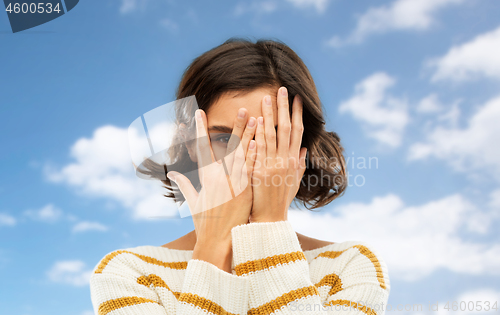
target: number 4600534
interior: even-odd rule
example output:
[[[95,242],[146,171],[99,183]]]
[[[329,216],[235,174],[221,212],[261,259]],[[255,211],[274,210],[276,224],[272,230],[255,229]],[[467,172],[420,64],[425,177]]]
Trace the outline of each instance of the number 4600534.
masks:
[[[450,306],[450,302],[447,302],[443,309],[445,309],[449,311],[481,311],[498,310],[497,301],[493,301],[495,302],[493,304],[488,301],[467,301],[469,302],[463,301],[459,301],[461,302],[453,301]]]
[[[58,2],[54,8],[52,3],[29,3],[31,4],[25,3],[8,3],[10,4],[6,7],[6,11],[10,13],[47,13],[49,14],[53,12],[60,13],[61,11],[59,3]]]

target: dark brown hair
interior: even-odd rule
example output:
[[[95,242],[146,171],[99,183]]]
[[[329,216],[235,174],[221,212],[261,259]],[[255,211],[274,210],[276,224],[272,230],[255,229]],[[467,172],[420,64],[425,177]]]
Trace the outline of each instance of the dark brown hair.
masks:
[[[343,194],[347,186],[346,167],[339,136],[334,132],[326,131],[322,106],[311,74],[301,59],[294,51],[281,41],[265,39],[258,40],[254,43],[249,40],[240,38],[230,38],[222,44],[204,53],[195,59],[184,72],[176,94],[177,100],[192,96],[196,97],[197,105],[186,103],[177,103],[175,110],[177,125],[184,123],[190,131],[194,128],[193,113],[198,107],[206,112],[220,97],[229,92],[247,93],[260,88],[278,88],[283,85],[287,88],[291,113],[294,95],[299,94],[303,102],[303,119],[304,129],[301,147],[307,147],[307,167],[295,200],[301,202],[307,209],[315,209],[326,205]],[[168,170],[193,170],[198,167],[189,157],[186,145],[181,142],[180,129],[176,135],[179,144],[171,146],[168,152],[171,160],[176,162],[168,168],[148,159],[141,164],[147,169],[136,169],[139,172],[161,180],[168,192],[165,197],[174,198],[173,190],[178,188],[165,175]],[[191,181],[194,187],[200,188],[199,178]],[[311,185],[314,178],[315,185]]]

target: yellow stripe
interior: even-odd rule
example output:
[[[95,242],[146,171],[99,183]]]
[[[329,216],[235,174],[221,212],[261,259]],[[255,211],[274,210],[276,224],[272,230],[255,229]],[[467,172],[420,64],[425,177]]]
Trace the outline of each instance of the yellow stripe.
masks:
[[[367,247],[360,245],[353,246],[357,248],[358,248],[361,253],[371,260],[376,270],[378,280],[382,289],[386,289],[383,272],[381,266],[381,265],[377,258]]]
[[[375,268],[376,272],[377,278],[382,289],[387,289],[384,279],[384,277],[380,262],[376,257],[374,253],[369,250],[366,246],[360,245],[355,245],[350,248],[358,248],[359,252],[369,259],[373,264]],[[341,251],[330,251],[324,252],[320,254],[313,259],[320,257],[324,257],[334,259],[338,257],[343,253],[349,249]]]
[[[124,297],[111,300],[109,300],[101,304],[98,309],[98,315],[105,315],[114,310],[128,306],[140,304],[145,303],[151,303],[160,304],[157,302],[149,299],[132,296],[133,297]]]
[[[276,299],[271,301],[256,308],[250,309],[247,313],[247,315],[266,315],[272,313],[291,302],[304,297],[315,295],[319,296],[319,292],[315,286],[306,287],[291,291],[281,296]]]
[[[358,303],[352,301],[346,300],[335,300],[327,303],[325,306],[341,305],[345,306],[349,306],[357,309],[363,312],[368,315],[377,315],[375,311],[372,309],[368,307]]]
[[[324,257],[332,259],[334,259],[338,257],[347,250],[348,249],[341,251],[328,251],[321,253],[316,257],[314,259],[318,258],[319,257]]]
[[[315,286],[318,288],[322,286],[328,285],[331,288],[328,294],[331,295],[335,294],[339,292],[343,289],[341,280],[338,275],[334,274],[329,274],[322,278]]]
[[[219,305],[205,298],[199,296],[195,294],[187,293],[182,293],[179,298],[178,297],[179,302],[186,302],[191,304],[196,307],[197,306],[214,314],[221,315],[234,315],[236,314],[230,313],[224,309]]]
[[[148,287],[152,284],[156,287],[163,287],[167,289],[174,294],[174,295],[179,302],[184,301],[189,303],[195,306],[199,306],[199,307],[215,314],[229,315],[233,315],[225,310],[219,305],[210,300],[191,293],[185,293],[172,291],[164,281],[158,276],[154,274],[150,274],[149,276],[142,276],[137,279],[137,283],[144,285]]]
[[[178,262],[164,262],[151,257],[124,250],[119,250],[113,252],[109,254],[104,258],[96,269],[95,273],[101,273],[106,266],[112,259],[120,254],[124,253],[128,253],[134,255],[139,258],[148,263],[173,269],[186,269],[188,261]]]
[[[142,276],[138,278],[137,279],[137,283],[145,286],[149,288],[152,283],[155,287],[161,287],[165,288],[174,294],[174,296],[178,299],[181,293],[182,292],[176,292],[170,289],[166,283],[158,276],[154,274],[150,274],[149,276]]]
[[[255,260],[239,264],[235,268],[236,275],[241,276],[249,273],[258,271],[268,269],[279,264],[284,264],[292,262],[299,260],[306,260],[304,253],[301,250],[296,252],[290,253],[271,256],[263,259]]]

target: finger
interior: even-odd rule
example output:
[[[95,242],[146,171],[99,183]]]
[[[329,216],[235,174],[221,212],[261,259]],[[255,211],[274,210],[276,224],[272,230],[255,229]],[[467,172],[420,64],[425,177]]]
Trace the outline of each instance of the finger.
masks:
[[[240,172],[240,170],[244,162],[248,147],[249,143],[253,138],[255,134],[256,128],[256,120],[254,117],[250,117],[248,120],[246,127],[243,133],[242,139],[240,143],[240,144],[236,150],[242,150],[241,154],[243,155],[243,160],[239,161],[238,165],[234,165],[236,161],[233,164],[233,170],[236,172]]]
[[[285,183],[290,187],[288,200],[289,204],[293,201],[297,194],[300,188],[302,179],[304,175],[306,168],[306,164],[305,160],[307,152],[307,148],[303,147],[305,148],[301,148],[299,156],[299,167],[295,169],[293,175],[294,175],[293,179],[293,183],[290,185],[285,179]]]
[[[215,161],[215,158],[211,146],[210,140],[208,136],[206,116],[203,110],[197,109],[195,113],[196,126],[197,136],[197,152],[199,167],[201,168],[205,166],[210,164]]]
[[[307,149],[308,148],[304,147],[300,149],[299,160],[299,171],[300,177],[301,179],[307,167],[306,162]]]
[[[240,108],[237,116],[234,121],[232,133],[227,146],[226,155],[226,163],[228,170],[229,174],[233,174],[233,168],[235,155],[234,152],[240,144],[242,136],[244,132],[247,121],[248,114],[246,108]],[[239,177],[239,170],[240,169],[236,168],[238,175]]]
[[[257,148],[256,151],[257,156],[256,157],[257,168],[261,168],[265,167],[264,163],[266,158],[266,141],[264,133],[264,120],[262,116],[260,116],[257,120],[257,125],[255,137],[256,145]],[[257,171],[264,171],[261,169],[257,169]]]
[[[242,135],[244,131],[246,124],[248,115],[247,114],[247,110],[244,108],[240,108],[237,115],[235,119],[234,119],[232,132],[229,140],[227,144],[225,158],[229,174],[231,174],[233,165],[234,155],[230,153],[236,150],[241,141]]]
[[[292,159],[299,159],[299,153],[301,145],[304,127],[303,126],[303,122],[302,118],[303,114],[303,106],[302,101],[299,95],[297,94],[294,99],[293,103],[290,141],[289,154]]]
[[[277,152],[278,156],[284,158],[288,158],[290,141],[290,133],[291,127],[289,110],[288,93],[286,87],[281,87],[278,92],[277,102],[278,104],[278,130],[277,141],[278,145]]]
[[[253,117],[250,117],[247,122],[247,124],[242,136],[241,143],[243,147],[245,154],[247,151],[249,142],[254,138],[256,131],[257,123],[257,119]]]
[[[198,197],[198,193],[188,178],[182,174],[174,171],[167,172],[167,176],[171,181],[175,182],[182,194],[186,200],[190,209],[194,209]]]
[[[227,153],[234,151],[239,144],[240,140],[241,139],[246,126],[248,114],[247,116],[247,111],[245,108],[241,108],[238,110],[238,114],[237,116],[234,120],[232,134],[227,146]]]
[[[300,152],[299,157],[298,167],[294,169],[294,181],[292,185],[294,188],[293,190],[294,194],[292,199],[296,197],[295,196],[300,187],[302,178],[303,178],[306,168],[306,160],[307,148],[303,147],[305,148],[301,148]]]
[[[245,163],[243,168],[242,169],[241,178],[247,178],[246,182],[240,181],[242,185],[240,190],[244,190],[247,186],[247,185],[251,183],[251,176],[253,172],[256,159],[257,155],[256,153],[257,149],[256,142],[255,140],[251,140],[248,146]]]
[[[262,105],[262,111],[264,119],[264,128],[266,144],[267,152],[267,157],[275,157],[276,151],[276,131],[274,126],[273,109],[271,97],[268,95],[263,98]]]
[[[240,187],[241,175],[241,169],[245,163],[245,153],[241,144],[240,142],[240,144],[233,153],[234,158],[233,171],[230,175],[231,175],[231,181],[235,187]]]

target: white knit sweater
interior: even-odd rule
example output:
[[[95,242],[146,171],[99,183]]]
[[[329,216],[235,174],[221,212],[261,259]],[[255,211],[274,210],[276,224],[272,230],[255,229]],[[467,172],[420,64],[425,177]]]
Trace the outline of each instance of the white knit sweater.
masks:
[[[233,260],[232,275],[205,261],[192,259],[193,251],[172,249],[156,246],[144,246],[114,251],[105,256],[94,268],[90,281],[91,297],[95,313],[99,315],[139,315],[256,314],[289,314],[304,315],[332,314],[383,315],[386,307],[390,289],[387,266],[374,249],[365,243],[351,242],[334,243],[314,250],[302,251],[297,235],[288,221],[252,223],[232,228]]]

